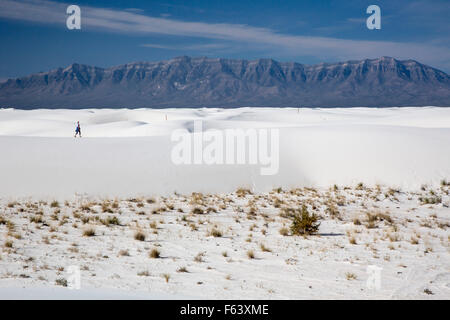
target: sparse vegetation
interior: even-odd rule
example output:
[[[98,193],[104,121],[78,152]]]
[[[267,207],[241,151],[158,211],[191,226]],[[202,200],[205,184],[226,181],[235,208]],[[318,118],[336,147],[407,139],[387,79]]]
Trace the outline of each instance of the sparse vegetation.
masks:
[[[236,190],[236,195],[239,197],[246,197],[244,196],[248,195],[252,194],[250,190],[245,188],[240,188]]]
[[[446,180],[440,187],[427,186],[421,191],[407,191],[379,186],[373,188],[363,185],[359,188],[342,186],[323,189],[301,188],[286,190],[277,188],[268,193],[253,194],[246,188],[227,195],[202,194],[163,196],[151,200],[144,198],[121,200],[76,200],[57,203],[37,201],[0,203],[0,233],[4,235],[0,259],[3,264],[18,265],[16,269],[0,273],[0,277],[43,279],[64,287],[64,278],[55,280],[51,274],[62,277],[64,270],[60,265],[79,260],[84,264],[95,262],[84,269],[86,277],[106,277],[101,270],[103,265],[121,263],[129,267],[131,275],[122,273],[107,275],[122,282],[132,279],[133,285],[145,283],[140,277],[160,276],[168,283],[172,274],[177,284],[210,284],[215,280],[227,290],[236,290],[246,275],[232,273],[234,282],[226,283],[225,280],[231,280],[230,270],[238,270],[242,265],[261,264],[267,258],[286,263],[287,267],[308,263],[317,258],[328,268],[327,260],[345,261],[355,267],[372,258],[385,265],[412,266],[415,260],[403,260],[407,254],[427,259],[442,269],[438,262],[446,252],[450,238],[447,234],[450,226],[447,217],[449,184]],[[168,247],[162,259],[148,262],[149,266],[139,263],[141,258],[161,259],[161,245],[169,240],[177,244],[177,249]],[[31,244],[41,247],[44,255],[41,263],[38,253],[32,261],[28,255],[37,253],[28,250]],[[337,268],[342,280],[357,280],[356,274]],[[321,221],[323,234],[316,238],[304,239],[291,236],[317,234]],[[196,254],[195,248],[203,248],[207,251]],[[148,214],[153,210],[162,215],[154,216]],[[201,272],[209,273],[202,279],[198,279]],[[48,275],[41,276],[45,270],[51,270]],[[99,236],[92,239],[81,237]],[[352,284],[363,284],[362,280]]]
[[[438,204],[442,202],[442,198],[438,196],[432,195],[433,196],[425,197],[419,197],[419,200],[422,205],[429,204]]]

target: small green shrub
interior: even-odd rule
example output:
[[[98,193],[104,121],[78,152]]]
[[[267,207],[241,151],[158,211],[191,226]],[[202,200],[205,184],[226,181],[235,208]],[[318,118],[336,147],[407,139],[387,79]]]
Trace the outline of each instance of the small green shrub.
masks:
[[[290,228],[293,235],[309,235],[316,234],[318,230],[320,225],[319,218],[316,214],[310,214],[304,204],[301,209],[297,209],[295,214]]]

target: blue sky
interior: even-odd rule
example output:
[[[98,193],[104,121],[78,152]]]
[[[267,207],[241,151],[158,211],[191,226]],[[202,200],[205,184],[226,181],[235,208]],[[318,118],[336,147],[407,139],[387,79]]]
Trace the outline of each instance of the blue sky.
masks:
[[[115,0],[99,1],[75,0],[71,2],[38,0],[0,0],[0,79],[25,75],[69,65],[74,62],[105,67],[137,61],[157,61],[183,55],[249,59],[266,58],[310,64],[389,56],[401,59],[414,59],[445,71],[450,72],[450,0],[377,1],[351,0],[333,1],[329,0],[293,1],[242,0],[152,1]],[[67,30],[65,9],[70,3],[81,7],[82,30]],[[381,7],[382,30],[367,30],[366,25],[366,8],[373,3]]]

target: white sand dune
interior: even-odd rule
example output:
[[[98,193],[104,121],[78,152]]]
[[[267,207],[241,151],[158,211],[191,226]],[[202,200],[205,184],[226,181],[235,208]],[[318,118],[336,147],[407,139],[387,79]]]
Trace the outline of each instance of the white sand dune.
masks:
[[[0,110],[0,237],[3,241],[0,253],[0,298],[89,299],[197,299],[448,299],[450,295],[449,216],[450,184],[442,180],[450,181],[450,108],[423,107],[378,109],[357,108],[345,109],[309,109],[245,108],[235,109],[41,110],[25,111],[9,109]],[[171,159],[172,143],[171,136],[175,129],[194,130],[194,120],[202,120],[204,130],[279,128],[279,172],[274,175],[260,175],[260,165],[175,165]],[[320,235],[305,238],[286,233],[292,222],[283,210],[299,208],[303,205],[321,217]],[[73,265],[80,266],[82,287],[79,291],[58,287],[58,280],[68,278],[67,268]],[[382,267],[381,287],[376,290],[367,287],[368,266]],[[76,120],[81,122],[83,138],[73,138]],[[148,255],[156,248],[162,252],[159,260]],[[83,236],[88,226],[95,229],[95,236]],[[145,233],[144,242],[136,238],[136,231]],[[254,192],[235,192],[238,187],[248,188]],[[213,236],[212,227],[221,231],[222,236]],[[106,222],[113,217],[118,218],[118,223]],[[249,251],[255,252],[255,259],[250,259]],[[318,188],[290,189],[309,186]]]
[[[117,195],[203,191],[229,192],[243,185],[257,191],[265,191],[278,186],[292,187],[307,186],[352,185],[362,182],[368,185],[383,184],[409,189],[419,188],[422,184],[437,185],[443,179],[450,177],[450,108],[424,107],[379,109],[361,108],[339,109],[245,108],[233,109],[129,109],[41,110],[26,111],[10,109],[0,109],[0,149],[2,153],[0,160],[0,192],[6,196],[51,195],[69,196],[78,193]],[[175,129],[184,128],[192,130],[194,120],[203,120],[203,129],[252,128],[280,128],[280,167],[277,175],[260,176],[258,165],[174,165],[169,155],[173,146],[169,136]],[[73,139],[75,121],[81,121],[83,139]]]

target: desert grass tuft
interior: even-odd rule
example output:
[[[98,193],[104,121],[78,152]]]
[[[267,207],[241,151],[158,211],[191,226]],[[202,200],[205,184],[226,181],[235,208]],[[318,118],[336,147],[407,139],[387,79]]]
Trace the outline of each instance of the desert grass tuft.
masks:
[[[91,227],[87,228],[83,231],[83,236],[90,237],[95,236],[96,232],[95,234],[95,229]]]
[[[160,258],[160,252],[157,248],[153,248],[149,253],[149,257],[152,258],[156,259],[159,258]]]

